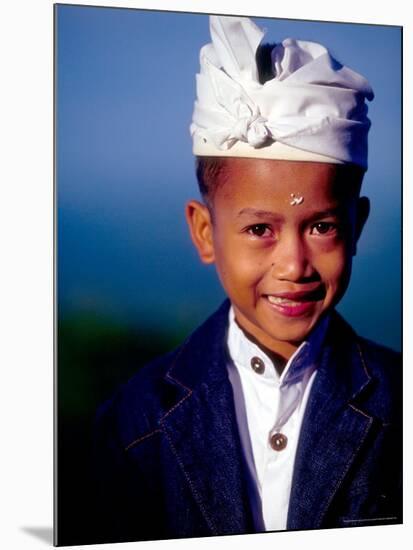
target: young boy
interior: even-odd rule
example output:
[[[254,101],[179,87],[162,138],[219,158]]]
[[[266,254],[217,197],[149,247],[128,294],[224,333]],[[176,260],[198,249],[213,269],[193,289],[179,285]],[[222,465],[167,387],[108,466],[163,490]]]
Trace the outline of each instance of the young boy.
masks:
[[[99,411],[96,427],[96,470],[101,483],[101,540],[110,541],[174,538],[286,530],[401,523],[401,400],[399,356],[395,353],[359,337],[333,309],[347,289],[357,242],[369,212],[369,200],[359,194],[367,159],[367,134],[370,126],[365,100],[372,100],[374,94],[365,78],[340,64],[319,44],[289,39],[275,46],[260,46],[263,34],[248,18],[214,16],[210,18],[212,42],[201,50],[201,71],[197,78],[197,97],[191,129],[203,202],[192,200],[185,209],[192,239],[203,263],[214,263],[229,300],[176,350],[146,366]]]

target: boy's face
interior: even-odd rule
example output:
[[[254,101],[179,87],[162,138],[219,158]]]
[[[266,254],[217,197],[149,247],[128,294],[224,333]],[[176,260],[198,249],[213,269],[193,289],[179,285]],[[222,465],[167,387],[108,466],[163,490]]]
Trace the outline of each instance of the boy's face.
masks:
[[[323,314],[337,304],[348,285],[356,242],[368,213],[368,199],[359,199],[353,183],[340,176],[340,167],[334,164],[234,158],[226,166],[224,183],[218,187],[213,199],[212,218],[207,208],[196,201],[190,202],[186,210],[192,236],[202,260],[207,263],[214,263],[223,286],[232,303],[238,323],[262,345],[278,353],[283,353],[286,344],[296,346],[303,341]]]

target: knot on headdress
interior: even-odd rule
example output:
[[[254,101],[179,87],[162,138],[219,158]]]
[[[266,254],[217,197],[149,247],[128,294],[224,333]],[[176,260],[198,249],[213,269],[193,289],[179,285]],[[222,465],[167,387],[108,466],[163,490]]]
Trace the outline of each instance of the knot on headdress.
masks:
[[[219,150],[228,150],[238,141],[246,143],[255,148],[262,146],[271,134],[267,126],[268,119],[263,116],[259,107],[251,98],[241,83],[212,64],[208,59],[204,57],[203,61],[216,105],[215,114],[222,112],[217,121],[209,120],[206,130]],[[200,119],[195,117],[196,121]]]
[[[245,142],[255,148],[262,146],[267,140],[270,135],[269,131],[266,126],[267,119],[261,116],[260,111],[258,107],[253,108],[240,100],[237,109],[237,116],[234,125],[230,128],[228,136],[221,144],[221,147],[227,145],[228,149],[237,141]]]

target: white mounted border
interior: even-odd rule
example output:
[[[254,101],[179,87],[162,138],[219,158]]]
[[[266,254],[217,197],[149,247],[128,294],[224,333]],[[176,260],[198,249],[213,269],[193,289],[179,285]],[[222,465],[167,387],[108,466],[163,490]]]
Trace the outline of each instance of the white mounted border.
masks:
[[[45,548],[45,538],[52,525],[52,445],[53,423],[52,414],[53,368],[53,194],[53,2],[48,0],[3,1],[0,18],[1,80],[1,101],[0,106],[1,142],[0,183],[1,276],[0,293],[1,314],[0,341],[1,389],[0,400],[1,410],[0,497],[2,524],[0,543],[3,548],[19,550]],[[407,366],[412,364],[412,350],[406,339],[412,328],[412,292],[407,283],[413,281],[412,255],[412,181],[407,152],[412,150],[411,131],[412,111],[406,98],[413,97],[411,82],[412,46],[413,23],[408,2],[397,0],[382,4],[370,1],[350,0],[341,3],[323,0],[280,2],[233,0],[164,0],[96,1],[60,2],[68,4],[189,11],[345,22],[404,25],[404,129],[405,133],[404,208],[404,266],[405,402],[406,406],[405,431],[405,526],[269,534],[199,539],[195,543],[202,548],[273,548],[276,544],[286,546],[290,550],[308,548],[335,550],[366,547],[375,549],[406,548],[406,541],[412,538],[412,467],[411,438],[407,430],[411,425],[412,400],[408,398],[406,389],[413,387],[413,376]],[[86,548],[192,548],[194,540],[169,541],[92,546]],[[28,534],[30,529],[39,535]]]

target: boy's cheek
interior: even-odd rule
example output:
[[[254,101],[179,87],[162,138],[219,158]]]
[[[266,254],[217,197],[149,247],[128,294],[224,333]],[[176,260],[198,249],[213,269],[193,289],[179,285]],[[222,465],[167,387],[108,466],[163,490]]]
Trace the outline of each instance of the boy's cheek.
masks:
[[[311,252],[313,258],[317,258],[321,255],[329,254],[336,255],[346,255],[351,248],[350,240],[337,235],[325,238],[317,238],[312,240],[308,245],[308,247]]]
[[[351,266],[352,258],[350,243],[342,240],[337,241],[332,239],[330,242],[317,243],[317,245],[312,247],[309,259],[315,269],[319,272],[321,276],[335,273],[339,275],[341,271],[347,271],[348,266]]]
[[[331,302],[331,305],[335,305],[341,299],[347,288],[350,280],[351,270],[351,264],[345,262],[341,264],[338,264],[329,271],[325,270],[324,273],[323,281],[327,291],[328,302]]]
[[[219,266],[217,268],[221,275],[221,279],[228,288],[228,292],[240,292],[245,291],[260,282],[261,276],[258,269],[249,261],[238,258],[237,267],[230,263]]]

